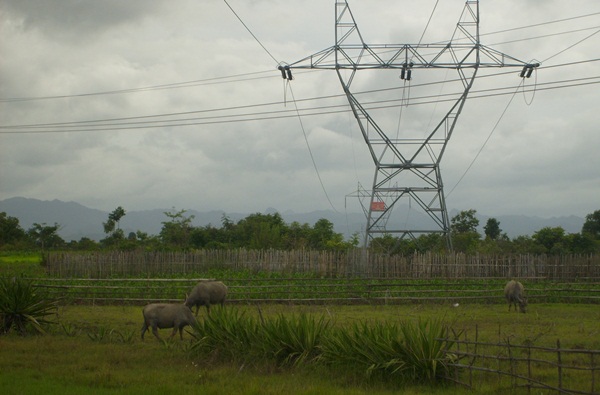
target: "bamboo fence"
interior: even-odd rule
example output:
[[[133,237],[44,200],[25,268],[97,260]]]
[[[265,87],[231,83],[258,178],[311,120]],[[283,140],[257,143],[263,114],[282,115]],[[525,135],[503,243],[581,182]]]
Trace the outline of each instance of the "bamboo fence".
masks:
[[[446,350],[447,355],[458,362],[449,364],[451,375],[446,379],[475,390],[484,382],[489,383],[489,376],[496,377],[496,389],[511,389],[513,393],[519,389],[524,393],[531,393],[532,389],[549,391],[561,394],[600,394],[600,350],[570,349],[563,349],[558,339],[555,347],[541,347],[528,344],[522,345],[514,345],[509,341],[493,343],[475,341],[443,339],[455,343],[456,349]]]
[[[427,253],[404,256],[396,255],[373,254],[361,249],[340,252],[328,251],[296,250],[292,251],[235,249],[237,250],[201,250],[190,252],[50,252],[45,255],[44,260],[48,274],[55,277],[90,278],[113,278],[117,276],[141,276],[146,277],[170,275],[198,275],[212,268],[281,273],[309,273],[321,276],[338,277],[345,276],[422,279],[501,278],[541,278],[551,280],[580,281],[600,279],[600,255],[563,255],[559,256],[524,254],[482,254],[468,255],[460,253],[439,254]]]

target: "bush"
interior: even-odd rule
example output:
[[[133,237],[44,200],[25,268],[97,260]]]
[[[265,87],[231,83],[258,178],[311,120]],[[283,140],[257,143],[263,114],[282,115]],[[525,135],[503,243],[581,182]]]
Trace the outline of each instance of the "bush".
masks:
[[[48,298],[47,293],[35,286],[31,281],[21,277],[0,277],[0,334],[5,334],[9,332],[13,329],[20,335],[25,335],[29,333],[46,333],[42,326],[53,323],[45,318],[57,312],[58,301]]]

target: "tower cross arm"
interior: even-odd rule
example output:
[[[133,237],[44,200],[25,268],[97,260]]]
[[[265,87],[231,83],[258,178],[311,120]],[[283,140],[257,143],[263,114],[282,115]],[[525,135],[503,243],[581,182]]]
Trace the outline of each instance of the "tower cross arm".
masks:
[[[474,44],[436,43],[434,44],[353,44],[335,45],[299,60],[284,66],[294,69],[354,69],[384,69],[431,68],[454,69],[489,67],[521,67],[536,68],[539,64],[526,62],[481,44]]]

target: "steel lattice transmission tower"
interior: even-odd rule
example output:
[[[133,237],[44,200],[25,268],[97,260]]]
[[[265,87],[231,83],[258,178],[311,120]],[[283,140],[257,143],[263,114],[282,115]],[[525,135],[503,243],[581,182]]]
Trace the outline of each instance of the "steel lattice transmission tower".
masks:
[[[335,45],[293,63],[279,66],[284,79],[292,79],[291,69],[326,69],[335,70],[375,165],[375,172],[371,191],[366,194],[358,189],[356,197],[369,199],[369,204],[363,206],[367,219],[365,238],[365,246],[378,234],[394,234],[401,239],[407,237],[414,238],[421,233],[443,233],[446,237],[447,245],[451,250],[450,227],[440,169],[441,160],[479,69],[494,67],[522,67],[521,77],[529,77],[533,69],[540,65],[527,63],[480,44],[479,31],[479,1],[467,1],[451,40],[445,43],[429,44],[369,44],[363,39],[347,1],[335,1]],[[351,88],[360,70],[395,70],[396,82],[398,74],[405,84],[412,79],[415,69],[444,69],[458,72],[459,93],[455,94],[440,119],[427,130],[418,131],[389,128],[385,131],[373,115],[379,108],[371,102],[363,104]],[[413,210],[420,210],[431,223],[427,228],[414,228],[409,225],[399,226],[390,226],[393,209],[400,201]]]

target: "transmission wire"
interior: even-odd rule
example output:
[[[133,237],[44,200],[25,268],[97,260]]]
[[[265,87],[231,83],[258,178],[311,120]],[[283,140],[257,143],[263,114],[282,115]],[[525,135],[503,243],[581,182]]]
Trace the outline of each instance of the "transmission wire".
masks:
[[[232,12],[242,24],[251,35],[266,52],[275,62],[277,64],[279,64],[279,62],[268,50],[249,28],[235,11],[226,0],[223,0]]]
[[[509,107],[522,85],[525,79],[522,80],[512,95],[506,106],[482,145],[477,153],[471,162],[462,175],[450,191],[445,197],[449,197],[455,189],[463,179],[469,171],[483,150],[489,140],[494,133],[500,122],[506,113]]]
[[[310,145],[308,139],[302,120],[302,118],[298,109],[294,95],[291,85],[288,79],[287,87],[289,88],[292,99],[295,106],[299,123],[303,133],[304,139],[306,144],[316,173],[320,184],[323,191],[327,200],[334,211],[338,213],[337,209],[334,206],[326,190],[319,171]]]

